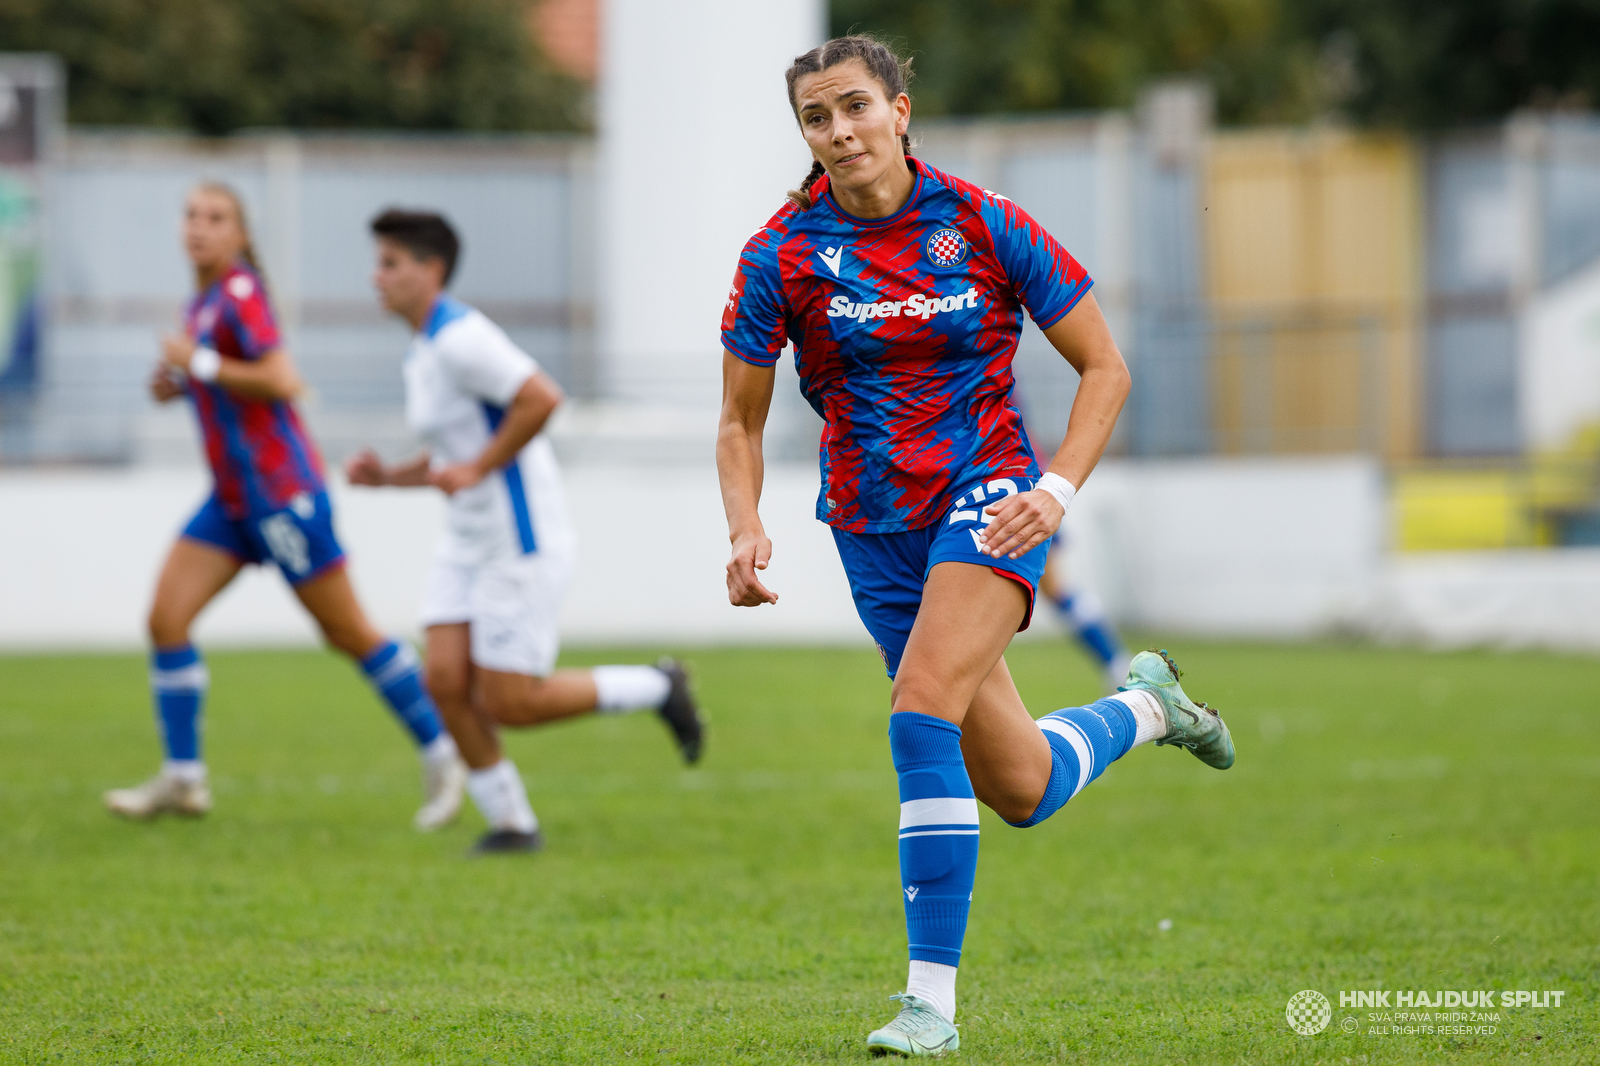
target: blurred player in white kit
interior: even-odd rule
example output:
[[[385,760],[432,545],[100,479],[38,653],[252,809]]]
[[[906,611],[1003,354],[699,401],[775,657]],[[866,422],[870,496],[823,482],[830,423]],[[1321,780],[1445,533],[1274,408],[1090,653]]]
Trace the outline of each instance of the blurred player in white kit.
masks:
[[[447,531],[434,556],[423,605],[427,684],[469,768],[468,791],[490,826],[475,848],[482,852],[535,851],[544,843],[521,776],[500,748],[498,726],[531,726],[581,714],[655,710],[668,726],[688,763],[699,759],[704,728],[681,665],[665,658],[657,665],[619,665],[557,671],[559,607],[572,575],[576,548],[553,451],[541,431],[564,397],[559,385],[485,315],[447,294],[461,246],[450,224],[437,213],[390,209],[372,221],[378,260],[374,280],[385,307],[406,320],[415,331],[404,364],[407,422],[429,448],[411,460],[390,466],[369,449],[349,459],[346,472],[353,485],[436,487],[449,497]],[[440,825],[457,812],[440,809]]]

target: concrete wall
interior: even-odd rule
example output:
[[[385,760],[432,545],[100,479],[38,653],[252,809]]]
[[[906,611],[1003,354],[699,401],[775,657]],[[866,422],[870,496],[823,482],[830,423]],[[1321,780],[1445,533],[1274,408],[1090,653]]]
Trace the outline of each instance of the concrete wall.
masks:
[[[1394,556],[1383,547],[1387,522],[1378,470],[1366,460],[1263,460],[1105,463],[1079,496],[1069,516],[1068,571],[1101,594],[1118,620],[1154,633],[1286,639],[1348,632],[1439,645],[1530,645],[1600,649],[1600,551]],[[740,610],[727,606],[722,575],[728,543],[714,471],[707,466],[651,468],[585,465],[569,467],[566,477],[582,545],[578,573],[563,612],[564,635],[575,643],[865,642],[828,530],[812,518],[818,476],[810,465],[769,467],[762,511],[775,547],[767,582],[782,597],[776,607]],[[208,489],[199,469],[145,468],[126,472],[9,472],[0,474],[0,648],[138,647],[154,575],[169,542]],[[363,602],[385,629],[412,635],[424,575],[442,519],[442,502],[429,491],[355,489],[334,485],[339,527]],[[211,644],[311,643],[315,633],[274,572],[249,569],[203,617],[197,635]],[[1057,628],[1050,611],[1041,611],[1031,637],[1047,636]]]

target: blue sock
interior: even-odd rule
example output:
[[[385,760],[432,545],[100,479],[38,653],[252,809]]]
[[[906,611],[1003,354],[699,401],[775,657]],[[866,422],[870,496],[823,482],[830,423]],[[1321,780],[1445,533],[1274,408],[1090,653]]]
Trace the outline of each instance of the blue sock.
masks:
[[[1026,821],[1009,823],[1019,828],[1032,827],[1050,817],[1085,786],[1102,774],[1107,767],[1131,749],[1137,733],[1137,722],[1131,710],[1120,700],[1107,697],[1087,707],[1061,709],[1037,721],[1052,751],[1052,769],[1048,785],[1037,809]]]
[[[409,645],[392,640],[377,649],[361,661],[361,667],[374,687],[421,747],[429,744],[440,735],[443,729],[437,709],[423,682],[418,662]]]
[[[1098,599],[1087,593],[1068,593],[1054,597],[1053,601],[1065,623],[1072,629],[1080,644],[1100,661],[1103,666],[1109,666],[1124,653],[1120,640],[1101,609]]]
[[[890,715],[889,733],[892,756],[898,774],[901,803],[899,849],[910,959],[958,966],[976,872],[979,828],[976,802],[960,749],[961,730],[955,725],[927,714],[902,712]]]
[[[197,761],[200,757],[200,718],[209,681],[208,669],[192,644],[185,644],[177,647],[155,650],[151,658],[150,680],[155,708],[167,759],[171,761]]]

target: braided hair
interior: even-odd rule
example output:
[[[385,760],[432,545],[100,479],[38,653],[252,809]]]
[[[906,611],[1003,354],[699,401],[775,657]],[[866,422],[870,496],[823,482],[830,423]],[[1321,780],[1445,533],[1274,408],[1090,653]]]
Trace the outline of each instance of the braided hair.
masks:
[[[796,84],[801,76],[821,72],[848,60],[859,59],[864,63],[868,71],[880,84],[891,101],[907,90],[907,85],[912,75],[911,60],[898,57],[888,46],[867,35],[852,35],[834,38],[796,58],[786,72],[787,91],[791,109],[797,111]],[[823,164],[816,160],[798,188],[787,193],[787,197],[803,209],[812,207],[811,186],[826,172]],[[909,135],[903,134],[901,139],[904,152],[909,158],[912,148]]]

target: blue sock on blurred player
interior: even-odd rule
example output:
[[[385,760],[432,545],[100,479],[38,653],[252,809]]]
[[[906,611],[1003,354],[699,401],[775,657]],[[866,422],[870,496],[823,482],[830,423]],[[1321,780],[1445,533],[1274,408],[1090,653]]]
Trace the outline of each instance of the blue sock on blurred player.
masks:
[[[1037,720],[1052,751],[1052,770],[1045,793],[1037,809],[1027,820],[1010,824],[1020,828],[1032,827],[1047,819],[1090,782],[1099,777],[1110,764],[1131,750],[1139,736],[1139,723],[1128,699],[1147,700],[1147,693],[1126,693],[1100,700],[1086,707],[1063,709]]]
[[[442,735],[443,729],[438,711],[423,683],[419,664],[414,653],[408,645],[391,639],[361,661],[361,667],[372,684],[420,746],[426,747]]]
[[[954,982],[965,933],[978,856],[979,830],[977,804],[960,749],[961,729],[950,723],[929,715],[902,712],[890,715],[889,733],[892,756],[898,774],[901,803],[899,852],[911,964],[908,991],[926,1000],[952,1021],[955,1009]]]
[[[209,681],[208,670],[192,643],[171,648],[157,648],[152,655],[150,677],[153,699],[165,750],[167,771],[182,776],[192,776],[200,772],[200,718]]]
[[[1053,598],[1053,601],[1065,623],[1072,629],[1080,643],[1100,661],[1103,667],[1111,667],[1124,653],[1120,641],[1105,615],[1097,598],[1086,592],[1069,592]]]

